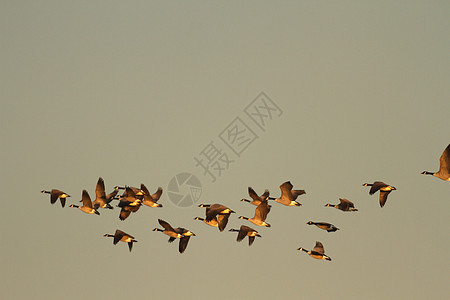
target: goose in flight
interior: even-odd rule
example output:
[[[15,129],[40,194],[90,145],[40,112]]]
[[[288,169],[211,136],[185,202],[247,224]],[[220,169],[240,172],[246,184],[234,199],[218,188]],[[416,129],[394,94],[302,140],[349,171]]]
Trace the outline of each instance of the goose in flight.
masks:
[[[340,210],[345,211],[357,211],[359,210],[355,208],[353,203],[350,201],[344,198],[339,198],[340,202],[340,203],[335,205],[333,204],[326,204],[325,207],[333,207]]]
[[[314,225],[321,229],[326,230],[328,232],[334,232],[340,229],[338,228],[332,224],[324,222],[316,222],[310,221],[305,224],[310,225]]]
[[[69,206],[72,207],[77,208],[86,213],[91,214],[95,214],[100,215],[100,213],[93,207],[91,199],[87,191],[83,189],[82,194],[82,201],[83,205],[81,206],[75,205],[73,204]]]
[[[239,230],[235,229],[231,229],[228,231],[233,232],[238,232],[237,239],[236,238],[237,242],[238,242],[242,241],[247,235],[249,240],[249,245],[250,247],[253,243],[255,239],[255,237],[261,237],[261,235],[259,235],[257,231],[250,227],[243,225],[242,224]]]
[[[248,187],[248,193],[252,200],[245,199],[245,198],[240,201],[246,202],[250,202],[248,203],[258,206],[262,201],[267,200],[268,200],[269,196],[269,190],[266,189],[264,193],[259,196],[256,193],[252,187]]]
[[[134,237],[118,229],[117,228],[114,235],[109,234],[105,234],[104,237],[113,237],[113,244],[115,245],[120,241],[128,243],[129,251],[131,252],[133,245],[134,242],[137,242]]]
[[[450,143],[443,152],[440,158],[440,167],[438,172],[434,172],[424,171],[421,173],[427,175],[432,175],[436,177],[446,181],[450,181]]]
[[[66,202],[66,198],[71,196],[66,193],[60,190],[56,189],[52,189],[51,191],[43,190],[40,192],[43,193],[50,194],[50,203],[52,204],[56,203],[57,200],[60,199],[62,207],[64,207]]]
[[[271,197],[267,198],[270,200],[274,200],[277,202],[287,206],[301,206],[300,202],[295,201],[299,195],[305,194],[307,193],[303,190],[292,190],[293,186],[290,181],[287,181],[280,185],[281,195],[279,198],[275,198]]]
[[[324,254],[324,248],[321,242],[317,241],[315,247],[311,250],[309,251],[301,247],[296,250],[298,250],[306,252],[309,255],[314,258],[318,259],[322,259],[331,261],[331,258]]]
[[[369,193],[371,196],[379,190],[380,192],[380,198],[379,196],[380,205],[382,208],[385,204],[388,196],[391,191],[396,190],[396,188],[383,182],[379,181],[375,181],[375,182],[371,184],[369,183],[364,183],[363,186],[371,186],[371,190],[370,188]]]

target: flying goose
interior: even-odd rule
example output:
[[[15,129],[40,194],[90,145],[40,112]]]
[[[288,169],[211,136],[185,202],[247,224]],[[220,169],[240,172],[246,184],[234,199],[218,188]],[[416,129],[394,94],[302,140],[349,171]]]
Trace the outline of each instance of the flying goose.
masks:
[[[249,242],[249,246],[251,246],[252,245],[254,241],[256,236],[259,237],[261,237],[262,236],[258,234],[258,232],[250,227],[243,225],[242,224],[239,230],[235,229],[231,229],[228,231],[234,232],[238,232],[237,238],[237,242],[241,242],[246,236],[248,236]]]
[[[206,215],[205,222],[211,222],[216,217],[217,217],[218,227],[221,232],[224,230],[228,222],[229,216],[231,213],[235,213],[234,211],[227,207],[223,205],[219,204],[200,204],[199,207],[203,207],[210,208],[206,210]]]
[[[422,174],[428,175],[432,175],[436,177],[446,181],[450,181],[450,143],[443,152],[440,158],[440,167],[438,172],[434,172],[423,171]]]
[[[293,186],[290,181],[287,181],[280,185],[281,194],[280,198],[274,198],[270,197],[267,199],[271,200],[275,200],[277,202],[287,206],[301,206],[300,202],[295,201],[299,195],[305,194],[307,193],[303,190],[292,190]]]
[[[209,221],[206,221],[206,219],[199,217],[195,217],[194,220],[196,220],[203,221],[204,223],[213,227],[219,227],[219,223],[216,215],[214,218]],[[206,206],[206,210],[205,214],[208,215],[209,210],[211,209],[210,206]],[[223,217],[226,215],[219,215],[219,217],[223,223]]]
[[[112,193],[107,196],[105,192],[105,185],[104,181],[100,176],[99,178],[96,187],[95,194],[96,192],[96,199],[92,202],[94,209],[103,208],[113,209],[113,207],[109,204],[113,199],[118,192],[118,190],[116,190]]]
[[[138,241],[134,239],[134,237],[118,229],[117,228],[114,235],[109,234],[105,234],[104,237],[113,237],[113,244],[115,245],[120,241],[128,243],[129,251],[131,252],[133,244],[133,242],[137,242]]]
[[[371,186],[371,190],[370,188],[369,193],[371,195],[380,190],[380,198],[379,196],[380,206],[383,207],[384,206],[387,200],[387,198],[389,194],[392,190],[396,190],[396,188],[387,184],[383,182],[377,181],[376,180],[373,184],[365,183],[364,182],[363,186]]]
[[[161,187],[158,187],[157,191],[153,194],[150,194],[149,190],[147,188],[144,184],[141,184],[141,189],[143,192],[143,199],[142,204],[143,204],[150,207],[162,207],[162,204],[157,203],[161,196],[163,191]]]
[[[340,229],[338,228],[332,224],[324,222],[316,222],[310,221],[305,224],[310,225],[314,225],[321,229],[326,230],[328,232],[334,232]]]
[[[175,233],[176,232],[182,235],[181,239],[180,237],[179,248],[179,253],[184,253],[188,244],[189,240],[191,236],[195,236],[195,234],[185,228],[179,227],[175,229]],[[175,239],[176,238],[170,237],[168,242],[173,242]]]
[[[90,214],[95,214],[100,215],[100,213],[94,208],[93,207],[91,199],[87,191],[85,190],[83,190],[82,195],[82,201],[83,205],[82,206],[74,205],[75,204],[70,205],[70,207],[74,207],[79,209],[84,212]]]
[[[340,203],[335,205],[331,204],[326,204],[325,207],[333,207],[340,210],[345,211],[357,211],[359,210],[355,208],[353,203],[347,199],[340,198],[339,197]]]
[[[270,208],[267,200],[263,200],[255,209],[255,214],[253,218],[243,217],[245,216],[240,216],[239,219],[244,219],[249,221],[258,226],[262,226],[271,227],[271,225],[265,222],[265,218],[266,219],[269,212],[270,212]]]
[[[154,228],[153,231],[158,231],[163,233],[167,235],[171,238],[173,238],[174,239],[169,239],[169,242],[171,242],[176,238],[181,238],[183,235],[179,232],[176,231],[170,224],[165,221],[161,219],[158,219],[159,224],[165,229]]]
[[[119,202],[118,207],[121,207],[121,210],[119,214],[119,219],[123,221],[124,220],[132,213],[130,212],[137,212],[139,209],[143,200],[136,198],[136,194],[135,194],[133,189],[129,187],[126,187],[124,192],[122,196],[119,198]]]
[[[317,241],[315,247],[314,246],[313,250],[309,251],[301,247],[296,250],[298,250],[306,252],[309,255],[314,258],[319,259],[323,259],[331,261],[331,258],[324,254],[324,248],[321,242]]]
[[[258,206],[261,202],[262,201],[267,200],[269,196],[269,190],[266,189],[264,193],[259,196],[256,193],[252,187],[248,187],[248,193],[252,200],[245,199],[245,198],[240,201],[246,202],[250,202],[248,203]]]
[[[56,189],[52,189],[51,191],[43,190],[40,192],[43,193],[50,194],[50,203],[53,204],[59,199],[60,199],[62,207],[64,207],[66,202],[66,198],[71,196],[66,193],[60,190]]]
[[[124,185],[126,186],[115,186],[115,189],[118,190],[125,190],[124,194],[126,194],[127,187],[128,188],[130,188],[134,193],[136,198],[142,200],[143,198],[144,193],[141,189],[134,187],[128,186]]]

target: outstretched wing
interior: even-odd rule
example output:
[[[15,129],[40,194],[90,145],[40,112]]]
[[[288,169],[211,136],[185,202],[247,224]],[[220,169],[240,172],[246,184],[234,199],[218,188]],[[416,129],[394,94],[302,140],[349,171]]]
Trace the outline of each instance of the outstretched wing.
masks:
[[[158,219],[159,224],[165,229],[169,231],[175,232],[174,228],[168,223],[165,221],[161,219]]]
[[[122,238],[123,237],[127,234],[126,233],[122,231],[117,229],[114,235],[113,245],[114,243],[114,245],[118,243]]]
[[[87,207],[92,209],[93,208],[91,199],[87,191],[85,190],[83,190],[82,195],[82,200],[83,206]]]
[[[314,248],[313,247],[313,251],[317,252],[323,255],[324,253],[324,248],[321,242],[317,241],[316,240],[316,244]]]
[[[103,181],[102,177],[99,177],[96,187],[95,193],[96,191],[96,197],[99,198],[106,199],[105,188],[104,179]]]

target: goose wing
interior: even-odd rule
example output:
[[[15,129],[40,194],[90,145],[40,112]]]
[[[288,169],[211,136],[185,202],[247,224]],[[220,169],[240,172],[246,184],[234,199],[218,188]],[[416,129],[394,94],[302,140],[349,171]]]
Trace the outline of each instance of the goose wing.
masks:
[[[184,236],[180,238],[179,247],[179,253],[184,253],[185,249],[186,250],[190,237],[191,236]]]
[[[339,198],[340,202],[340,206],[343,210],[347,210],[350,207],[354,207],[354,204],[348,200],[344,198]]]
[[[174,228],[168,223],[165,221],[161,219],[158,219],[159,224],[166,230],[168,231],[175,232],[176,232]]]
[[[256,208],[255,210],[255,214],[254,218],[263,221],[265,221],[270,210],[270,208],[267,202],[267,199],[266,201],[262,201]]]
[[[259,196],[257,194],[252,187],[248,187],[248,193],[251,198],[255,201],[259,201],[261,200]]]
[[[104,179],[103,181],[102,177],[99,177],[96,187],[95,194],[96,192],[96,198],[100,198],[105,200],[106,199],[105,188]]]
[[[270,193],[268,189],[265,189],[264,193],[260,195],[260,199],[263,200],[265,200],[269,197]]]
[[[218,225],[219,230],[222,232],[225,228],[228,222],[229,216],[229,214],[226,214],[222,215],[218,215],[217,219]]]
[[[154,202],[155,202],[159,200],[163,192],[163,191],[162,187],[158,187],[157,191],[153,194],[150,196],[152,197]]]
[[[87,191],[85,190],[83,190],[82,195],[82,202],[84,207],[87,207],[93,209],[92,202],[90,197]]]
[[[131,211],[130,211],[128,206],[124,206],[126,207],[122,207],[122,208],[119,215],[119,219],[123,221],[124,220],[131,214]]]
[[[289,202],[293,200],[292,190],[293,186],[290,181],[288,181],[280,185],[281,194],[281,198],[282,200],[287,199],[289,200]]]
[[[440,168],[438,173],[445,179],[450,177],[450,143],[446,148],[442,154],[440,158]]]
[[[318,241],[316,241],[316,244],[314,248],[313,247],[313,251],[314,251],[323,255],[324,253],[324,248],[322,243]]]
[[[391,191],[380,191],[380,198],[379,196],[380,206],[382,207],[384,206],[387,200],[388,196]]]

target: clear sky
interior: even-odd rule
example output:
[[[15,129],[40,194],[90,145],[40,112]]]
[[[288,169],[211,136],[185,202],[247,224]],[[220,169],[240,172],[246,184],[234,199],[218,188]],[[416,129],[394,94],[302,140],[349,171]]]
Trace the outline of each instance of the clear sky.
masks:
[[[287,299],[442,299],[450,293],[449,240],[450,183],[419,173],[439,170],[439,155],[450,142],[450,4],[446,1],[287,1],[279,3],[263,1],[4,1],[0,4],[1,58],[1,183],[2,187],[1,232],[1,299],[97,299],[101,298],[272,299],[281,297]],[[124,221],[118,219],[119,209],[100,210],[101,216],[89,215],[67,206],[80,200],[84,188],[94,197],[95,185],[99,176],[104,178],[108,193],[117,185],[146,186],[152,191],[161,186],[163,208],[144,207]],[[267,219],[272,228],[257,227],[237,216],[253,216],[254,206],[238,201],[247,196],[248,185],[261,194],[266,187],[276,197],[281,183],[288,180],[307,193],[299,197],[302,207],[286,207],[275,203]],[[167,188],[173,177],[185,171],[200,181],[201,197],[190,208],[173,204]],[[205,213],[199,203],[221,203],[235,210],[224,233],[192,219]],[[159,218],[195,232],[185,253],[179,255],[176,244],[169,244],[165,235],[153,231]],[[381,180],[396,186],[383,209],[378,206],[378,194],[370,196],[363,183]],[[263,236],[252,245],[236,242],[236,234],[227,231],[245,224],[255,228]],[[130,254],[124,242],[115,246],[102,235],[118,229],[133,234],[138,241]],[[211,165],[215,181],[195,161],[205,158],[212,145],[221,151],[215,162],[225,168],[220,173]],[[55,187],[72,195],[64,209],[39,191]],[[296,248],[310,249],[320,240],[332,262],[313,259]],[[359,212],[345,213],[323,205],[338,202],[341,196],[354,202]],[[310,220],[331,222],[341,229],[331,234],[305,223]],[[250,112],[262,99],[278,108],[270,111],[260,108],[264,123]],[[187,194],[189,188],[184,184],[179,194]]]

